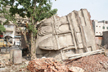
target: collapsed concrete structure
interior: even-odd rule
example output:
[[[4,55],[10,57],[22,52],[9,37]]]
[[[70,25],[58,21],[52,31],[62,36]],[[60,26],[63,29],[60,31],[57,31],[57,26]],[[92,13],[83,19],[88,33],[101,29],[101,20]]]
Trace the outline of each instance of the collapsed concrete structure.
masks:
[[[92,27],[92,23],[90,19],[90,15],[88,11],[86,9],[82,9],[79,11],[74,11],[65,16],[61,17],[59,17],[56,15],[53,16],[53,17],[46,19],[41,22],[40,23],[38,26],[38,31],[36,43],[37,51],[37,57],[44,57],[42,56],[49,57],[53,57],[59,59],[64,59],[62,60],[70,58],[73,54],[80,54],[92,51],[95,51],[96,50],[95,37]]]

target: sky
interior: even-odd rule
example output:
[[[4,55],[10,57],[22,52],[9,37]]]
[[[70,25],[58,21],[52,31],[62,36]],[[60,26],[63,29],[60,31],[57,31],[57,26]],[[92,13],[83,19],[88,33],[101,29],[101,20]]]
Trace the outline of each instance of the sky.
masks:
[[[73,11],[73,10],[77,10],[77,11],[81,9],[87,9],[90,13],[92,21],[93,20],[98,20],[99,21],[104,20],[108,20],[108,0],[55,0],[57,1],[53,0],[52,1],[52,9],[56,8],[57,10],[58,8],[58,13],[57,11],[58,16],[64,16]]]

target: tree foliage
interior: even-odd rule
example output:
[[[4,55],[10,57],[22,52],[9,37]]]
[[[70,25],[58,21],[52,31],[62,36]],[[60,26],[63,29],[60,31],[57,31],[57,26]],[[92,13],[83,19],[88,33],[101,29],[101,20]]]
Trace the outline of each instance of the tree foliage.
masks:
[[[53,10],[51,10],[51,5],[53,4],[51,2],[50,0],[2,0],[0,2],[2,6],[6,7],[6,6],[10,6],[9,13],[6,10],[5,8],[2,8],[2,13],[4,13],[4,15],[7,20],[7,23],[8,21],[15,21],[15,14],[18,14],[23,17],[27,16],[28,18],[30,18],[31,21],[31,24],[29,24],[29,26],[30,28],[27,28],[30,29],[31,31],[34,31],[34,29],[32,27],[35,24],[37,23],[37,21],[41,21],[42,19],[51,17],[53,15],[56,14],[57,11],[57,9],[53,9]],[[34,20],[34,23],[32,22],[32,20]],[[31,30],[31,27],[33,30]],[[19,7],[20,6],[20,8]],[[7,14],[9,14],[7,15]],[[15,22],[14,23],[15,23]],[[31,25],[31,26],[30,26]]]
[[[0,4],[1,9],[0,13],[3,13],[5,18],[7,19],[5,23],[9,22],[10,21],[14,22],[15,25],[16,23],[15,14],[17,14],[23,17],[25,17],[25,16],[29,18],[30,19],[30,23],[29,23],[27,28],[29,31],[30,33],[31,31],[31,49],[32,49],[36,48],[34,47],[35,45],[35,41],[36,43],[35,39],[37,30],[36,31],[37,22],[42,20],[46,18],[48,18],[54,15],[55,13],[56,15],[57,9],[51,9],[52,4],[51,1],[52,0],[0,0],[0,2],[1,6]],[[7,12],[6,6],[10,6],[10,8]],[[30,50],[32,51],[34,50]]]
[[[2,26],[0,22],[0,34],[4,32],[5,30],[4,26],[3,25]]]

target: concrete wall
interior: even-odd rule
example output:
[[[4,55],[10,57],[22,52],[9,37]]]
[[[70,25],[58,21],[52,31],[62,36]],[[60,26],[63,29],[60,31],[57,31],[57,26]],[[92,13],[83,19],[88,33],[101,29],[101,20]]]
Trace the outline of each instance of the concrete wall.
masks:
[[[100,46],[102,46],[103,37],[95,37],[96,44]]]
[[[103,46],[106,46],[107,50],[108,48],[108,31],[104,32],[103,33],[103,40],[102,43],[103,41]]]

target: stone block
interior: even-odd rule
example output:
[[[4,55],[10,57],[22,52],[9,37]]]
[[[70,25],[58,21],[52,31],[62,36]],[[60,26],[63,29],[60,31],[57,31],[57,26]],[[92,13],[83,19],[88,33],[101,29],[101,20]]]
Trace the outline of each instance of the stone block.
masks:
[[[14,50],[13,53],[13,60],[14,64],[18,64],[22,63],[22,51],[20,50]]]

